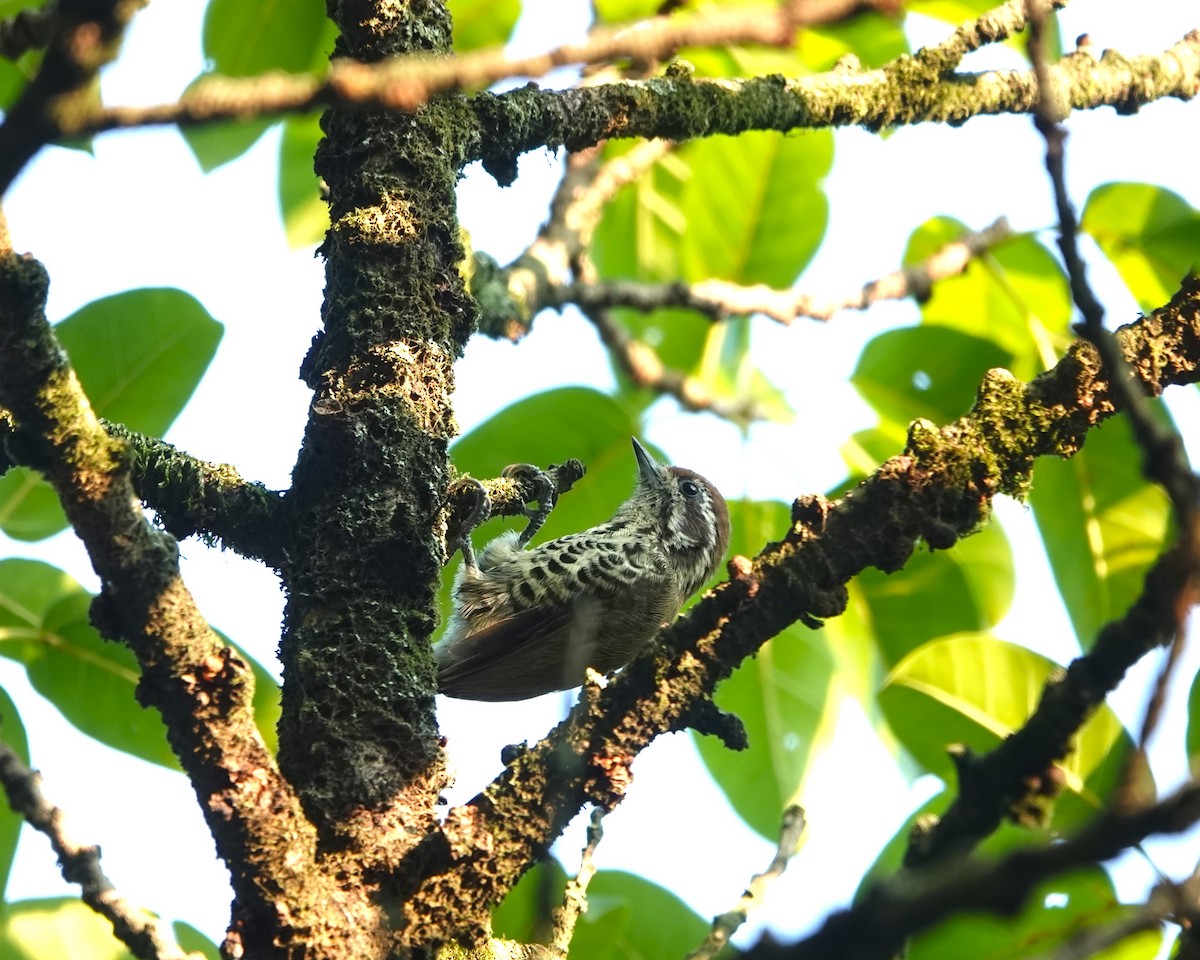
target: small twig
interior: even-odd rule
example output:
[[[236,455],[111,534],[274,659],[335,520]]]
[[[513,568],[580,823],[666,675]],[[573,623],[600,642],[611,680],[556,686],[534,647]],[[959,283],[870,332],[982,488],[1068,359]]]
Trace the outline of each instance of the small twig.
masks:
[[[718,396],[702,381],[698,378],[666,365],[651,346],[633,336],[605,310],[583,310],[584,315],[596,328],[601,340],[611,353],[615,361],[625,372],[636,386],[673,397],[686,409],[697,412],[706,411],[736,423],[746,423],[765,418],[765,413],[757,402],[748,397],[727,400]]]
[[[1107,370],[1120,408],[1126,413],[1143,456],[1143,471],[1148,479],[1163,486],[1171,501],[1180,533],[1182,554],[1193,570],[1200,568],[1200,489],[1178,433],[1160,425],[1153,416],[1146,393],[1137,385],[1113,335],[1103,327],[1104,310],[1091,288],[1077,243],[1078,221],[1065,183],[1065,130],[1059,122],[1067,113],[1052,83],[1044,48],[1045,21],[1049,11],[1049,0],[1026,0],[1030,24],[1028,46],[1040,89],[1034,123],[1046,142],[1046,167],[1051,181],[1060,227],[1058,243],[1067,270],[1072,297],[1084,320],[1078,331],[1095,345]],[[1179,661],[1186,636],[1186,614],[1197,598],[1195,573],[1174,598],[1167,598],[1176,614],[1176,627],[1168,656],[1155,681],[1139,735],[1139,750],[1144,751],[1161,714],[1170,678]]]
[[[46,800],[41,789],[41,775],[26,766],[7,743],[0,741],[0,781],[12,809],[33,827],[47,836],[60,863],[63,878],[69,883],[80,885],[82,901],[111,923],[114,934],[140,960],[199,960],[199,955],[185,953],[166,933],[163,927],[153,915],[119,895],[101,868],[99,847],[81,844],[66,829],[64,812]]]
[[[1127,916],[1110,924],[1082,930],[1055,953],[1046,955],[1047,960],[1085,960],[1139,933],[1161,928],[1165,920],[1178,917],[1180,911],[1189,901],[1194,902],[1197,891],[1197,881],[1193,878],[1180,885],[1168,882],[1159,883],[1152,891],[1146,903]]]
[[[930,872],[904,873],[870,887],[851,908],[831,914],[816,933],[786,948],[763,942],[742,955],[757,960],[769,958],[861,960],[890,957],[910,937],[966,910],[981,910],[1010,917],[1020,910],[1034,891],[1047,880],[1086,865],[1108,861],[1153,834],[1177,834],[1190,828],[1200,817],[1200,784],[1192,782],[1162,801],[1131,812],[1107,811],[1074,837],[1057,844],[1022,848],[996,861],[969,860],[949,864]]]
[[[562,904],[555,910],[553,918],[553,935],[549,950],[551,956],[565,960],[578,919],[587,909],[587,889],[596,871],[594,853],[603,836],[602,821],[606,811],[598,807],[593,809],[587,834],[587,840],[582,852],[579,870],[575,877],[567,882]]]
[[[649,140],[600,165],[598,147],[568,155],[563,175],[550,204],[549,217],[530,246],[506,267],[500,268],[484,254],[477,254],[470,288],[484,312],[478,329],[486,335],[518,341],[529,332],[533,316],[548,303],[549,292],[571,282],[574,262],[585,253],[607,204],[625,184],[630,184],[676,147],[672,141]]]
[[[759,313],[788,326],[800,316],[826,322],[843,310],[863,310],[883,300],[926,299],[937,281],[962,274],[972,260],[1012,235],[1006,219],[1001,218],[982,231],[967,233],[961,238],[945,245],[921,263],[895,271],[864,285],[858,292],[839,298],[821,298],[795,290],[780,290],[761,284],[749,286],[713,279],[690,284],[681,282],[659,284],[617,280],[591,284],[575,283],[560,287],[548,285],[543,305],[557,308],[571,302],[583,309],[626,307],[648,312],[664,308],[692,309],[716,321]]]
[[[712,930],[700,946],[688,955],[687,960],[709,960],[717,955],[728,943],[733,934],[746,920],[750,912],[760,906],[770,885],[784,873],[790,860],[797,851],[806,826],[806,821],[803,809],[797,805],[791,805],[784,813],[778,846],[769,865],[765,871],[754,876],[734,907],[730,910],[714,918]]]

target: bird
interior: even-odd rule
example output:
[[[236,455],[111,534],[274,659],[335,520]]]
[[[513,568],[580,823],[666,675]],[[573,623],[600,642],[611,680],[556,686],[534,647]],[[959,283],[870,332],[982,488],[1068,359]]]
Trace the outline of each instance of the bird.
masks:
[[[638,472],[635,490],[608,522],[525,549],[528,535],[509,531],[485,545],[476,562],[469,545],[470,531],[464,535],[463,562],[453,588],[453,609],[443,636],[435,646],[439,691],[449,697],[483,701],[513,701],[580,686],[589,667],[604,674],[625,666],[680,609],[685,601],[714,573],[730,545],[730,519],[726,502],[714,485],[693,470],[658,463],[638,441],[631,438]]]

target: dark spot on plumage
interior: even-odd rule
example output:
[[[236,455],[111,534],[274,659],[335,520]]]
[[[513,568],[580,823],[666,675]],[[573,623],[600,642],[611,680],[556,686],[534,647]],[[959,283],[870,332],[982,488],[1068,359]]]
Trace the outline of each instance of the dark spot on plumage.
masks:
[[[529,573],[529,577],[534,580],[543,581],[546,576],[546,571],[543,567],[535,565],[530,568]]]
[[[577,562],[578,558],[574,553],[569,550],[561,552],[558,559],[565,564],[573,564]]]
[[[547,568],[552,575],[559,576],[563,576],[566,572],[565,568],[557,559],[551,558],[547,564]]]
[[[600,553],[594,561],[599,568],[606,571],[611,570],[614,566],[616,562],[614,558],[609,553]]]
[[[634,541],[624,541],[621,545],[623,552],[627,557],[632,558],[639,556],[643,550],[642,544]]]
[[[586,586],[591,586],[594,582],[593,578],[586,566],[582,566],[576,570],[576,577],[578,582]]]
[[[521,580],[516,582],[516,589],[519,597],[527,606],[532,606],[536,603],[537,597],[536,593],[531,584],[526,580]]]

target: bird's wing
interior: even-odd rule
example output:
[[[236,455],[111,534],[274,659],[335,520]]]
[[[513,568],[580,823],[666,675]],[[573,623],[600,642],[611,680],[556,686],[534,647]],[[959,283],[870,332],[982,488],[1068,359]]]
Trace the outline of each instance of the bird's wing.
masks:
[[[439,691],[448,696],[487,701],[503,701],[523,699],[555,690],[568,689],[581,681],[566,677],[566,664],[563,650],[576,612],[570,605],[545,605],[517,612],[456,640],[453,644],[437,649]]]

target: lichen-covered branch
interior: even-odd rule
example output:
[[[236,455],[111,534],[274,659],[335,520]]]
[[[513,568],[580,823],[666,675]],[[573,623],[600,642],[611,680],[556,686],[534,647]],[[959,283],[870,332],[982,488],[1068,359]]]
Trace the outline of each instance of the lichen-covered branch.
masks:
[[[48,802],[42,792],[40,774],[28,768],[8,745],[0,740],[0,781],[11,808],[33,827],[47,836],[60,865],[63,877],[68,883],[79,884],[82,901],[111,923],[115,936],[124,943],[139,960],[202,960],[198,954],[186,954],[152,914],[130,902],[116,890],[100,866],[100,849],[93,845],[85,845],[74,838],[66,828],[64,811]]]
[[[0,404],[12,413],[24,462],[42,472],[57,491],[68,519],[83,542],[103,587],[92,608],[92,620],[103,635],[127,643],[143,670],[136,692],[141,703],[160,711],[172,746],[191,782],[222,858],[230,866],[237,905],[234,922],[271,943],[284,920],[275,909],[282,890],[293,904],[312,904],[335,896],[332,885],[298,868],[315,857],[316,835],[258,733],[251,708],[253,677],[247,665],[209,629],[179,575],[177,545],[170,536],[151,527],[142,514],[130,481],[127,444],[110,435],[97,420],[43,313],[49,278],[39,262],[10,253],[0,257]],[[285,921],[305,925],[311,921],[302,908]]]
[[[246,481],[229,464],[214,464],[196,459],[162,440],[137,433],[120,424],[105,421],[104,426],[110,434],[127,443],[130,451],[131,480],[138,495],[147,506],[154,510],[162,526],[178,540],[194,534],[275,568],[282,564],[291,525],[287,521],[284,495],[255,482]]]
[[[631,761],[659,734],[687,726],[717,685],[746,657],[793,622],[839,615],[847,601],[845,582],[870,565],[889,573],[903,566],[922,537],[941,550],[985,521],[996,493],[1023,494],[1038,456],[1071,456],[1081,447],[1089,428],[1116,412],[1112,392],[1093,345],[1078,340],[1054,368],[1026,385],[1002,370],[987,375],[971,413],[942,429],[920,421],[912,426],[908,448],[836,503],[815,495],[796,501],[791,528],[752,562],[735,558],[730,577],[660,635],[660,647],[638,658],[602,690],[588,690],[570,715],[548,737],[513,759],[502,775],[468,805],[451,811],[438,837],[425,844],[427,880],[409,904],[417,916],[465,889],[478,890],[486,901],[497,902],[586,802],[609,807],[619,802],[629,782]],[[1190,278],[1171,303],[1117,332],[1124,356],[1150,393],[1200,380],[1200,279]],[[487,915],[481,904],[475,917],[463,916],[464,929],[482,931]]]
[[[478,159],[504,185],[518,155],[542,146],[580,150],[609,138],[632,137],[686,139],[756,130],[789,130],[857,125],[873,131],[926,122],[958,124],[981,115],[1033,113],[1037,103],[1037,83],[1033,70],[945,74],[939,58],[923,59],[920,53],[902,57],[878,69],[858,72],[838,71],[803,78],[764,77],[742,80],[703,80],[672,76],[562,91],[519,89],[498,95],[480,94],[471,101],[477,130],[467,145],[467,159]],[[1200,90],[1200,32],[1193,31],[1163,53],[1129,58],[1109,50],[1098,60],[1086,49],[1069,54],[1047,69],[1065,105],[1077,111],[1111,105],[1124,113],[1166,96],[1191,100]]]

